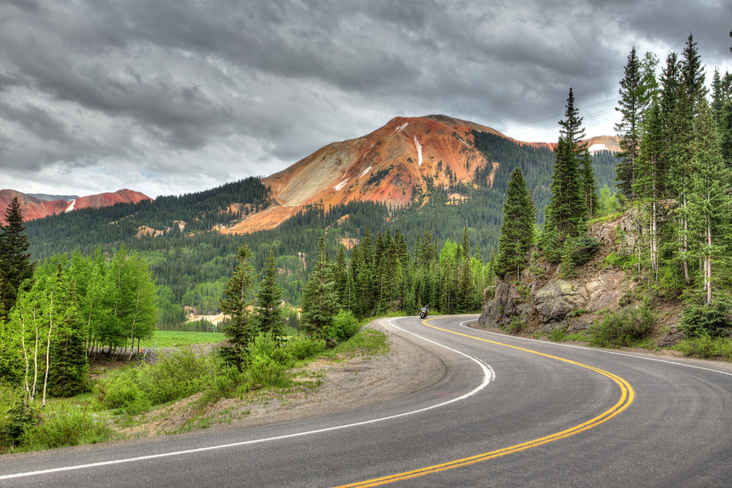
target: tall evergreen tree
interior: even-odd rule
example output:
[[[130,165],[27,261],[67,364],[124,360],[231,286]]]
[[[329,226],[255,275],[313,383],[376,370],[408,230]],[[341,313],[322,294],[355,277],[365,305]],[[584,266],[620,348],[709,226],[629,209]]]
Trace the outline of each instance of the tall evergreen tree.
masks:
[[[580,173],[583,199],[587,213],[587,218],[592,219],[598,216],[599,208],[598,190],[595,175],[594,169],[592,165],[592,159],[588,151],[585,151],[580,162]]]
[[[633,46],[626,65],[624,78],[620,82],[621,88],[619,92],[621,98],[619,102],[620,107],[615,109],[622,114],[622,121],[615,125],[616,132],[619,138],[621,151],[615,155],[620,159],[616,166],[616,178],[618,190],[628,198],[633,198],[632,186],[635,178],[635,164],[638,154],[642,135],[641,128],[642,117],[645,107],[643,106],[644,94],[643,76],[641,62],[637,56],[635,46]]]
[[[658,240],[659,204],[661,196],[661,161],[665,145],[660,106],[658,100],[654,99],[644,120],[645,128],[645,135],[641,143],[640,151],[636,166],[638,171],[633,190],[647,207],[648,234],[650,238],[649,246],[651,265],[657,283],[659,261],[658,256],[659,244]]]
[[[21,206],[18,197],[14,197],[10,203],[5,213],[6,225],[0,227],[0,268],[0,300],[3,304],[0,308],[0,320],[7,321],[8,316],[17,298],[19,288],[24,281],[32,279],[35,262],[31,262],[29,249],[30,245],[28,237],[24,234],[25,228],[23,221]]]
[[[555,152],[554,172],[552,176],[551,191],[551,196],[545,211],[545,228],[550,226],[549,232],[556,232],[558,238],[561,243],[568,237],[575,237],[584,231],[584,226],[586,210],[582,193],[582,181],[579,171],[579,160],[587,149],[586,143],[580,143],[586,133],[582,127],[582,119],[574,105],[574,95],[570,87],[565,114],[565,119],[559,122],[561,127],[559,140]]]
[[[689,196],[689,219],[693,232],[690,234],[696,236],[699,241],[692,249],[702,263],[705,297],[706,304],[713,302],[713,283],[716,279],[714,272],[715,265],[721,260],[729,260],[728,248],[732,207],[732,197],[726,191],[726,184],[732,176],[724,166],[719,147],[719,143],[712,112],[703,98],[699,105],[699,115],[694,124],[694,139],[692,147],[692,159],[693,179]]]
[[[252,256],[249,247],[245,245],[239,248],[237,256],[238,265],[228,282],[225,292],[226,298],[220,300],[220,308],[222,312],[230,317],[230,322],[222,328],[229,342],[229,346],[221,349],[221,354],[227,362],[234,365],[242,372],[248,360],[247,348],[259,332],[259,327],[251,316],[251,308],[253,301],[250,296],[255,277],[253,268],[247,261]]]
[[[266,267],[263,271],[257,296],[256,320],[260,331],[266,333],[272,333],[275,338],[283,335],[284,319],[282,312],[282,291],[278,281],[278,271],[275,262],[274,251],[270,248],[270,255],[267,261]]]
[[[87,391],[89,387],[89,363],[86,352],[85,343],[86,336],[83,320],[79,313],[75,282],[72,280],[65,285],[64,296],[60,297],[60,320],[57,335],[52,344],[51,351],[51,367],[49,373],[49,395],[56,397],[69,397]]]
[[[339,307],[337,293],[335,289],[335,281],[333,269],[333,265],[329,260],[325,250],[324,239],[321,238],[319,257],[314,266],[303,291],[302,314],[302,325],[309,334],[321,335],[331,325]]]
[[[520,278],[521,269],[527,266],[527,254],[534,241],[534,226],[536,210],[527,187],[526,181],[520,168],[516,168],[512,173],[506,192],[506,200],[503,207],[504,217],[498,244],[498,255],[495,270],[498,275],[502,276],[507,273],[515,273],[516,279]]]

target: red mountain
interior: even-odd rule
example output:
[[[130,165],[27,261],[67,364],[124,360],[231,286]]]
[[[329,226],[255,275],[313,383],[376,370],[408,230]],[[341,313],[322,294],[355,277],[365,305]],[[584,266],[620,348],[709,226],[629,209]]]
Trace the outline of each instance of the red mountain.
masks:
[[[378,130],[360,138],[329,144],[286,169],[263,179],[263,183],[270,186],[276,204],[232,227],[218,229],[224,233],[244,233],[273,228],[296,213],[305,205],[319,203],[327,209],[329,205],[343,204],[353,200],[366,200],[402,206],[411,202],[413,192],[418,191],[423,176],[434,177],[437,186],[449,186],[450,174],[461,181],[471,181],[476,169],[490,164],[492,170],[487,178],[490,186],[499,165],[493,161],[487,161],[481,152],[474,147],[472,131],[480,131],[506,137],[495,130],[478,124],[441,115],[411,118],[397,117]],[[588,140],[589,145],[604,144],[607,149],[617,152],[617,137],[601,137]],[[557,144],[521,142],[508,138],[519,144],[553,147]]]
[[[5,210],[16,195],[21,203],[24,221],[39,219],[50,215],[82,208],[111,206],[118,203],[136,203],[143,200],[152,200],[140,192],[125,189],[112,193],[105,193],[81,197],[72,201],[58,200],[42,200],[13,190],[5,189],[0,191],[0,222],[5,223]]]

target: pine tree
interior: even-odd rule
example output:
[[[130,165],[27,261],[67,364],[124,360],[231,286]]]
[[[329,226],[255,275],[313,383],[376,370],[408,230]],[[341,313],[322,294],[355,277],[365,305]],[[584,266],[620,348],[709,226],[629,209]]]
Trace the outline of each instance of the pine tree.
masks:
[[[527,254],[534,241],[534,225],[536,210],[527,187],[526,181],[520,168],[516,168],[512,173],[506,191],[506,200],[503,207],[504,219],[501,229],[498,244],[498,256],[495,270],[497,275],[502,276],[507,273],[515,273],[516,280],[520,278],[521,269],[527,267]]]
[[[338,299],[335,284],[333,265],[329,260],[325,250],[324,239],[321,238],[319,258],[315,263],[312,271],[303,291],[302,312],[302,325],[308,333],[320,336],[332,323],[334,318],[338,311]]]
[[[274,251],[270,248],[270,254],[259,285],[259,291],[257,295],[257,300],[256,319],[259,330],[265,333],[271,333],[275,337],[283,336],[284,321],[281,302],[282,298],[282,291],[278,281],[278,271],[275,262]]]
[[[579,161],[587,150],[587,144],[581,142],[585,134],[582,124],[582,120],[574,106],[574,95],[570,87],[565,114],[566,119],[559,122],[561,127],[559,140],[555,152],[555,161],[551,187],[551,196],[545,211],[544,232],[556,233],[559,242],[563,242],[566,238],[578,236],[584,231],[585,217],[587,213],[582,194],[582,181],[579,171]],[[542,243],[546,243],[548,238],[542,238]],[[546,253],[547,248],[542,246]]]
[[[645,127],[645,136],[641,142],[640,152],[636,165],[638,172],[633,191],[645,203],[647,210],[648,233],[650,240],[649,245],[651,266],[655,276],[655,281],[658,282],[658,270],[659,264],[658,253],[659,247],[658,236],[659,206],[661,183],[661,160],[665,145],[660,106],[658,100],[654,100],[648,110],[644,121]]]
[[[252,255],[247,245],[239,248],[237,256],[238,265],[228,282],[225,292],[227,299],[220,299],[220,308],[222,312],[230,317],[230,322],[222,328],[229,342],[229,346],[221,349],[221,353],[225,360],[242,371],[248,360],[247,348],[259,332],[259,328],[252,318],[250,309],[253,302],[250,296],[252,286],[254,282],[254,271],[252,267],[247,261]]]
[[[588,151],[585,151],[580,162],[580,174],[581,178],[582,194],[587,212],[587,218],[592,219],[598,216],[599,206],[598,192],[594,169],[592,165],[592,159]]]
[[[85,344],[86,334],[82,317],[80,316],[75,283],[73,280],[66,284],[65,296],[61,297],[62,302],[60,307],[61,319],[56,337],[52,344],[51,353],[51,367],[49,373],[49,394],[54,397],[68,397],[88,391],[90,385],[89,380],[89,362],[87,358]]]
[[[619,102],[620,107],[615,109],[622,114],[622,121],[614,126],[620,141],[621,151],[615,155],[620,159],[616,166],[616,178],[618,190],[628,198],[633,198],[632,186],[635,178],[635,162],[638,156],[640,141],[642,136],[641,129],[642,114],[645,108],[643,104],[644,88],[642,81],[642,75],[641,63],[636,54],[635,46],[633,46],[626,65],[624,78],[620,82],[621,88],[618,93],[622,96]]]
[[[699,115],[694,124],[694,138],[692,148],[692,159],[693,179],[689,196],[689,221],[693,230],[691,234],[700,238],[696,246],[693,246],[694,252],[703,264],[702,268],[704,280],[705,302],[710,305],[713,300],[713,282],[717,280],[713,270],[720,260],[729,260],[728,250],[732,204],[732,197],[726,193],[726,184],[732,175],[724,166],[719,147],[719,143],[712,112],[703,98],[699,105]]]
[[[694,135],[693,122],[697,116],[699,104],[703,102],[706,94],[704,68],[701,64],[696,44],[690,34],[686,44],[680,66],[680,73],[677,98],[672,117],[670,131],[670,146],[671,179],[672,194],[676,199],[678,226],[678,250],[677,255],[682,264],[686,284],[692,283],[689,268],[691,230],[689,226],[689,210],[688,205],[692,182],[692,148]]]
[[[19,288],[24,281],[32,279],[35,262],[31,262],[29,251],[30,243],[27,236],[23,233],[25,229],[23,222],[21,207],[18,197],[14,197],[7,209],[5,215],[6,225],[0,227],[0,255],[2,259],[0,263],[0,300],[3,304],[0,308],[0,320],[7,321],[8,316],[17,298]]]

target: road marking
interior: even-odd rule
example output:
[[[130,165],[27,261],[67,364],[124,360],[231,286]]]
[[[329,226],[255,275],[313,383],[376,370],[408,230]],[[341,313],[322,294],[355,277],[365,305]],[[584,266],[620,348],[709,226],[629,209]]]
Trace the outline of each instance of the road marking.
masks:
[[[592,419],[578,425],[554,434],[523,443],[501,449],[445,463],[383,477],[340,486],[336,488],[372,487],[423,476],[461,467],[485,461],[525,450],[578,434],[605,422],[623,411],[633,402],[635,394],[633,389],[627,381],[611,373],[589,365],[539,352],[452,331],[431,325],[427,322],[434,319],[422,320],[423,324],[434,329],[465,337],[530,353],[553,359],[582,367],[598,373],[614,381],[621,388],[621,397],[614,406]],[[468,321],[460,323],[461,326]]]
[[[657,362],[695,369],[707,371],[729,376],[732,376],[732,373],[715,369],[679,362],[653,357],[649,357],[636,354],[631,354],[599,348],[553,342],[543,341],[536,339],[512,336],[513,339],[557,346],[584,350],[639,359],[644,360]],[[462,327],[477,332],[498,336],[502,336],[502,334],[485,330],[477,329],[463,325],[472,321],[466,321],[459,324]]]
[[[0,475],[0,480],[34,476],[120,464],[136,462],[154,459],[176,456],[262,443],[299,437],[361,426],[389,420],[420,413],[448,405],[465,399],[477,393],[486,387],[495,377],[495,372],[490,366],[479,359],[470,356],[464,353],[400,328],[392,323],[390,318],[389,324],[393,327],[426,341],[449,350],[470,359],[480,366],[483,372],[483,380],[476,388],[456,398],[451,399],[444,402],[415,410],[380,418],[348,424],[267,438],[232,443],[165,453],[121,459],[78,465],[4,475]]]

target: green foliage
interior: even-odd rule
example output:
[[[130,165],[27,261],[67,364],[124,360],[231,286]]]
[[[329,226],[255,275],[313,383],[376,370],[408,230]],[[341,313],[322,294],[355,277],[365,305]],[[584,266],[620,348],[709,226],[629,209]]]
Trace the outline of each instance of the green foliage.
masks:
[[[256,310],[256,318],[260,331],[265,332],[272,332],[275,337],[281,335],[284,326],[284,322],[281,305],[282,292],[277,279],[278,273],[275,263],[274,252],[270,249],[270,256],[267,262],[267,266],[263,271],[262,278],[257,296],[258,306]]]
[[[291,337],[284,345],[287,354],[295,360],[301,360],[318,355],[326,349],[326,344],[324,339],[316,337],[309,336],[305,334],[299,334]]]
[[[124,410],[131,415],[145,410],[152,406],[184,398],[214,385],[216,376],[227,369],[217,354],[197,354],[192,348],[181,348],[167,355],[162,355],[155,364],[144,364],[137,368],[128,368],[110,373],[108,377],[96,383],[97,398],[107,408]]]
[[[604,265],[609,266],[616,266],[626,271],[631,270],[637,265],[637,256],[613,252],[605,257],[604,257],[602,261]]]
[[[258,385],[261,387],[286,387],[290,382],[285,373],[287,368],[292,365],[292,359],[287,348],[280,347],[280,343],[275,339],[271,333],[263,334],[260,333],[248,347],[248,354],[251,359],[250,364],[245,374],[248,381],[251,385]]]
[[[251,316],[251,306],[253,302],[250,296],[252,286],[254,279],[252,267],[247,261],[251,255],[248,246],[244,246],[239,249],[237,258],[239,263],[235,271],[227,284],[226,294],[228,298],[219,300],[222,312],[230,316],[230,322],[222,329],[227,337],[229,345],[221,349],[221,354],[227,362],[237,367],[242,372],[248,359],[246,351],[249,344],[259,332],[259,328]]]
[[[704,336],[708,336],[713,338],[723,336],[731,326],[732,328],[732,322],[729,318],[730,312],[730,304],[724,301],[718,300],[709,304],[688,306],[683,310],[681,325],[685,339],[695,339]]]
[[[11,201],[5,212],[6,225],[0,225],[0,321],[7,321],[8,315],[15,303],[21,286],[25,280],[32,280],[35,263],[30,260],[31,253],[28,252],[30,245],[29,239],[25,233],[20,201],[16,195]]]
[[[508,327],[508,331],[512,334],[517,334],[521,332],[522,330],[526,328],[527,324],[522,321],[517,317],[513,317],[511,322]]]
[[[602,347],[613,346],[632,346],[649,334],[656,320],[655,314],[649,306],[643,304],[637,308],[631,308],[604,315],[602,322],[591,325],[587,331],[591,345]]]
[[[599,241],[591,237],[584,235],[586,236],[581,236],[573,240],[573,251],[570,258],[574,266],[580,266],[590,261],[593,257],[599,248]]]
[[[2,430],[0,430],[1,445],[12,445],[22,443],[26,433],[36,427],[39,421],[40,409],[38,403],[28,402],[21,395],[17,395],[15,400],[4,416],[4,422]]]
[[[498,246],[498,259],[496,264],[495,271],[498,275],[515,272],[517,280],[520,275],[521,270],[527,267],[527,254],[530,248],[534,243],[534,224],[536,212],[530,195],[526,187],[526,181],[520,168],[516,168],[512,174],[508,185],[506,202],[504,204],[504,219],[501,229]]]
[[[350,311],[340,310],[330,325],[324,329],[324,337],[328,339],[332,339],[338,342],[342,342],[348,339],[357,333],[360,328],[360,324]]]
[[[695,356],[705,358],[724,358],[728,360],[732,360],[732,340],[722,337],[712,337],[706,334],[701,334],[696,337],[686,338],[678,342],[673,348],[683,353],[684,356]]]
[[[553,342],[563,342],[567,339],[567,335],[564,329],[553,329],[549,332],[548,336],[549,340]]]
[[[57,410],[44,412],[41,422],[25,431],[23,437],[23,450],[39,450],[52,449],[83,444],[91,444],[108,441],[112,434],[110,427],[103,421],[97,418],[90,412],[83,408],[70,405],[60,404]]]

